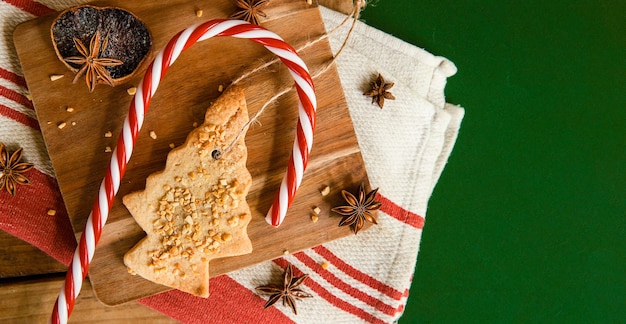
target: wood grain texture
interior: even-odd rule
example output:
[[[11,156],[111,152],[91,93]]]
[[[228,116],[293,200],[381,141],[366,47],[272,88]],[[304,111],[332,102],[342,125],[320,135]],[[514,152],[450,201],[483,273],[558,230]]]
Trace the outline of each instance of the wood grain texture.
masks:
[[[248,149],[248,167],[254,181],[247,199],[251,207],[253,220],[247,229],[255,250],[250,255],[210,261],[210,275],[215,276],[278,257],[285,251],[294,252],[352,234],[349,229],[337,227],[340,217],[330,216],[330,208],[341,203],[340,189],[355,190],[361,182],[369,183],[337,72],[334,67],[314,80],[318,99],[318,119],[311,156],[302,184],[283,224],[277,229],[267,225],[264,218],[285,171],[294,140],[297,117],[297,97],[293,89],[272,105],[250,129],[246,138]],[[89,271],[89,276],[98,298],[106,304],[115,305],[160,292],[167,288],[128,274],[122,262],[123,255],[146,234],[135,224],[121,201],[123,195],[144,188],[147,175],[163,169],[170,142],[180,146],[196,121],[200,123],[210,102],[219,95],[218,85],[227,85],[245,72],[275,57],[262,47],[247,40],[220,38],[198,43],[185,52],[171,68],[155,94],[120,189],[116,198]],[[126,92],[127,88],[138,83],[141,75],[118,87],[99,86],[90,94],[83,83],[71,84],[72,75],[55,56],[49,36],[49,28],[56,15],[52,14],[20,25],[15,32],[15,41],[49,152],[76,236],[80,235],[109,163],[110,153],[104,152],[106,146],[114,147],[131,99]],[[155,49],[160,49],[176,33],[192,24],[211,19],[226,17],[236,9],[230,0],[213,0],[210,7],[201,1],[176,0],[156,4],[150,1],[130,2],[112,0],[98,4],[117,6],[131,11],[146,23],[153,36]],[[318,8],[299,1],[276,0],[265,11],[269,18],[261,22],[263,26],[277,33],[296,48],[325,33]],[[275,64],[238,84],[245,89],[250,115],[254,115],[266,101],[282,88],[294,83],[283,64]],[[328,43],[323,41],[299,53],[313,72],[333,57]],[[323,210],[317,223],[310,221],[311,209],[317,205]],[[322,197],[318,190],[328,184],[332,190],[330,195]],[[50,82],[49,75],[65,73],[65,77],[55,82]],[[202,20],[195,16],[196,8],[203,8]],[[69,125],[61,130],[55,125],[64,121]],[[157,134],[156,141],[148,135],[151,130]],[[114,134],[112,138],[103,137],[108,130]],[[68,106],[74,107],[74,113],[65,112]]]
[[[63,274],[55,277],[24,280],[3,280],[0,286],[0,322],[4,324],[21,323],[44,323],[48,321],[64,277]],[[151,323],[164,324],[178,322],[172,319],[138,303],[134,302],[114,307],[105,306],[97,300],[90,284],[87,279],[83,285],[83,289],[76,302],[75,307],[68,323],[89,323],[93,322],[104,323]]]
[[[0,231],[0,278],[16,277],[61,272],[65,272],[67,267],[42,251],[26,242],[3,231]]]

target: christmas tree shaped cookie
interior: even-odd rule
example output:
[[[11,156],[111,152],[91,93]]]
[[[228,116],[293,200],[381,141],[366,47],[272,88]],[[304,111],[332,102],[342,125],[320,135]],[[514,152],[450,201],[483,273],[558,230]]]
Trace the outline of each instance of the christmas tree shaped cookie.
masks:
[[[247,151],[244,140],[245,134],[244,125],[249,121],[243,89],[230,87],[207,110],[204,123],[192,131],[183,145],[172,150],[168,155],[165,169],[147,177],[145,190],[129,194],[123,197],[124,204],[147,236],[125,254],[124,262],[131,273],[135,273],[151,281],[202,297],[208,297],[209,263],[210,259],[246,254],[253,250],[246,231],[252,215],[245,199],[251,184],[251,176],[246,167]]]

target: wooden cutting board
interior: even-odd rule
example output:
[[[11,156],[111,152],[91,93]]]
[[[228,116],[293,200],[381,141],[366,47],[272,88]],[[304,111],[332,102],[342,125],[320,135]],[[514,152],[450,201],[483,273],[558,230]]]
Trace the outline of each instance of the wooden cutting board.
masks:
[[[338,227],[339,217],[331,214],[330,208],[342,203],[340,189],[356,190],[361,182],[369,184],[337,72],[334,67],[314,80],[318,99],[318,119],[310,161],[301,186],[283,224],[278,228],[270,227],[264,219],[284,173],[294,140],[297,117],[297,98],[294,90],[283,96],[261,116],[260,123],[251,127],[246,137],[249,152],[247,165],[254,181],[247,199],[254,218],[247,229],[255,250],[249,255],[213,260],[210,264],[211,277],[282,256],[285,251],[294,252],[352,234],[348,227]],[[163,169],[170,143],[182,145],[194,122],[201,123],[206,109],[219,95],[218,87],[227,85],[245,72],[275,57],[264,48],[247,40],[219,38],[198,43],[185,52],[171,68],[154,96],[143,127],[89,270],[89,278],[98,297],[105,304],[116,305],[163,291],[167,288],[128,274],[122,260],[124,254],[145,235],[121,202],[121,196],[144,188],[146,176]],[[114,88],[98,85],[93,93],[89,93],[83,81],[72,85],[73,73],[67,70],[55,55],[48,30],[57,14],[52,14],[25,23],[17,27],[14,38],[43,134],[77,239],[81,234],[111,157],[104,147],[114,148],[132,97],[125,90],[139,82],[142,72],[125,84]],[[159,50],[179,31],[193,24],[212,19],[228,17],[235,9],[234,0],[201,1],[175,0],[165,2],[112,0],[94,3],[100,6],[116,6],[132,12],[144,22],[152,33],[155,51]],[[265,11],[269,18],[262,21],[262,25],[278,34],[296,48],[322,35],[325,31],[318,8],[303,1],[273,0]],[[293,83],[286,67],[278,63],[240,83],[245,89],[250,115],[254,115],[266,101],[282,87]],[[332,57],[329,43],[323,41],[299,53],[311,71],[317,70]],[[322,209],[318,222],[312,223],[310,216],[315,205]],[[331,188],[330,194],[324,197],[319,192],[325,185]],[[65,74],[64,78],[52,82],[49,77],[54,74]],[[200,19],[196,15],[197,8],[205,13]],[[108,130],[114,134],[110,138],[103,136]],[[157,134],[156,140],[149,136],[150,130]],[[63,130],[56,126],[61,123],[67,123]]]

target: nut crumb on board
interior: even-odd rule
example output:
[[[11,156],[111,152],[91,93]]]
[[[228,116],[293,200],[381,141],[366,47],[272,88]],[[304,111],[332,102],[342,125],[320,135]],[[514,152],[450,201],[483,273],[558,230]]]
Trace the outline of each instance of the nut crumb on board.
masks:
[[[325,186],[320,192],[322,196],[327,196],[330,192],[330,188],[329,186]]]
[[[51,76],[49,77],[51,81],[56,81],[64,77],[64,75],[62,74],[51,74],[53,75],[49,75]]]
[[[108,153],[112,152],[112,150],[110,146],[106,146],[105,148],[105,152]]]
[[[196,16],[198,17],[202,17],[203,13],[203,10],[199,9],[197,10],[196,11]]]
[[[107,131],[104,135],[105,138],[110,138],[112,137],[112,133],[111,131]]]
[[[72,113],[70,112],[74,112],[74,108],[72,107],[68,107],[67,106],[66,111]]]
[[[137,90],[137,88],[135,87],[131,87],[127,89],[128,96],[129,95],[135,95]]]
[[[56,215],[56,210],[54,209],[50,209],[47,211],[47,215],[52,216]]]
[[[149,135],[151,138],[156,140],[157,138],[157,133],[156,135],[155,131],[151,130],[149,133]]]
[[[318,216],[314,214],[312,216],[311,214],[311,219],[313,222],[314,223],[315,223],[319,220],[319,216]]]
[[[65,123],[67,122],[62,122],[60,123],[56,126],[60,129],[61,129],[65,128],[67,124]]]

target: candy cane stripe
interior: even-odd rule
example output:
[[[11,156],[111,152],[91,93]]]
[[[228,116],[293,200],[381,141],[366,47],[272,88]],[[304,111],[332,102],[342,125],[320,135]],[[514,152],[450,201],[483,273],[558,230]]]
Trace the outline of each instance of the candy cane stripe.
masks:
[[[85,232],[84,232],[86,244],[89,246],[95,246],[95,236],[92,226],[93,228],[92,220],[90,219],[89,218],[85,227]],[[90,252],[92,251],[88,251],[88,258],[92,258],[93,256]]]
[[[292,153],[289,160],[286,173],[266,217],[267,222],[275,227],[281,224],[301,182],[311,148],[316,120],[315,116],[317,106],[312,79],[305,64],[294,49],[275,34],[261,27],[237,20],[213,20],[205,23],[189,27],[173,37],[163,50],[158,53],[146,72],[129,107],[129,113],[125,119],[105,177],[101,183],[98,193],[67,274],[64,284],[56,301],[51,318],[51,323],[66,323],[71,313],[94,254],[96,245],[99,240],[128,163],[151,100],[168,69],[184,51],[197,42],[216,36],[227,36],[248,39],[261,45],[274,54],[285,64],[294,80],[299,101],[298,108],[298,120]]]

